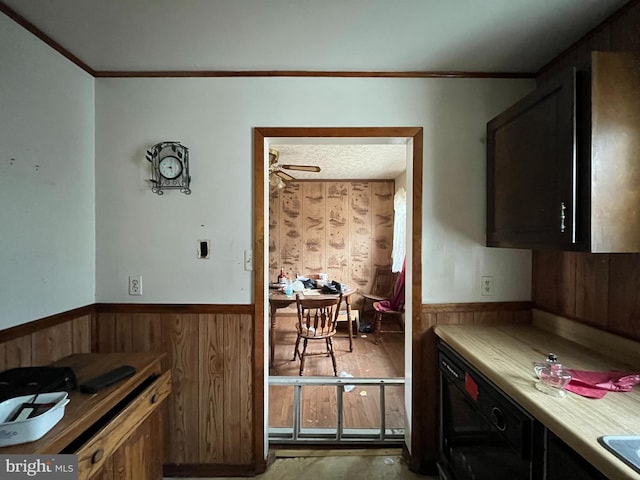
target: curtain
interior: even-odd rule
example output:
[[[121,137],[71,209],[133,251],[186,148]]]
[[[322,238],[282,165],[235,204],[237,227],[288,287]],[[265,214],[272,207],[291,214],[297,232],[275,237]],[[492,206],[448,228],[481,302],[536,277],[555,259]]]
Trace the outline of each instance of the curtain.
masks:
[[[396,193],[394,197],[394,227],[392,253],[392,272],[399,272],[402,270],[406,252],[406,192],[404,188],[400,188]]]

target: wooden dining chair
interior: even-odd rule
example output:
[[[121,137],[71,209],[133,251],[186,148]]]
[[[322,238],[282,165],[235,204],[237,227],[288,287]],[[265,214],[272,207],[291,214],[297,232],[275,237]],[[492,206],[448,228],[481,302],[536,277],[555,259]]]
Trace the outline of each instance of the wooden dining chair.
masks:
[[[374,302],[378,302],[384,300],[388,300],[393,296],[395,284],[397,279],[397,273],[392,272],[391,267],[377,267],[375,273],[371,290],[369,293],[361,293],[363,300],[361,308],[361,318],[365,317],[367,313],[367,303],[371,302],[371,310],[375,313],[373,306]]]
[[[404,315],[405,293],[405,270],[406,264],[403,263],[402,270],[398,275],[394,286],[393,295],[388,299],[373,302],[374,314],[374,322],[375,342],[376,346],[382,338],[382,333],[387,332],[399,333],[404,331]],[[388,329],[389,320],[394,320],[398,328],[392,329]]]
[[[297,330],[297,337],[293,357],[294,361],[297,356],[300,360],[299,376],[303,375],[306,357],[314,355],[326,355],[331,357],[334,373],[337,377],[337,365],[334,353],[332,339],[335,335],[340,305],[342,301],[342,295],[330,298],[302,298],[298,293],[296,300],[298,317]],[[324,342],[326,346],[326,351],[320,352],[307,352],[308,342]],[[302,351],[299,350],[301,340],[303,344]]]

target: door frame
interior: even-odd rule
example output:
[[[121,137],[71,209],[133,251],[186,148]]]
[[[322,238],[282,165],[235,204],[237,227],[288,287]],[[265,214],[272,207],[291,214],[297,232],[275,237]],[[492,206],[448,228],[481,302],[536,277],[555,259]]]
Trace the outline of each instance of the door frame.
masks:
[[[267,159],[265,155],[265,139],[282,137],[297,138],[362,138],[399,137],[411,139],[412,149],[412,218],[411,241],[412,254],[411,271],[411,319],[413,332],[421,331],[422,277],[422,203],[423,127],[255,127],[253,133],[253,179],[254,205],[253,279],[254,307],[252,368],[253,372],[253,400],[252,409],[254,465],[257,473],[266,470],[266,456],[265,433],[267,428],[264,408],[265,392],[265,364],[268,360],[265,345],[265,322],[266,302],[264,285],[266,281],[265,262],[265,210],[265,174],[267,170]],[[416,443],[419,426],[413,407],[410,422],[412,445]],[[414,348],[411,353],[412,357],[412,370],[421,363],[418,358],[420,352]],[[416,405],[416,388],[411,388],[412,405]],[[416,377],[416,372],[412,371],[409,379]]]

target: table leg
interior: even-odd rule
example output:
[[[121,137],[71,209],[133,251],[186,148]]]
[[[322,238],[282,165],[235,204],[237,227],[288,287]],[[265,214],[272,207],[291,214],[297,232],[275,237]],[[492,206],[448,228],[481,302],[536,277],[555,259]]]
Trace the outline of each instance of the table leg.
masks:
[[[276,314],[277,308],[270,306],[270,320],[269,343],[270,354],[269,361],[269,365],[270,369],[274,368],[275,350],[275,343],[276,321]]]
[[[350,296],[345,297],[345,299],[348,325],[349,335],[349,340],[350,352],[353,352],[353,321],[351,315],[351,314]]]

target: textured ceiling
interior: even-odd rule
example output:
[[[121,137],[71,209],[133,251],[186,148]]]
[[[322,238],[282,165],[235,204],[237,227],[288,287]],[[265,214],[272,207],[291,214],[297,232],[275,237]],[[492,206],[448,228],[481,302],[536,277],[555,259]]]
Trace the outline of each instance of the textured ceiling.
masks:
[[[378,145],[346,144],[334,145],[326,144],[318,145],[306,144],[302,145],[282,144],[271,144],[270,148],[276,149],[279,153],[278,164],[307,165],[315,165],[320,167],[321,171],[316,173],[286,170],[284,171],[297,179],[350,179],[394,179],[406,171],[407,146],[398,144],[386,145]]]
[[[1,0],[94,70],[272,70],[355,71],[423,71],[534,72],[624,4],[627,0],[46,0]]]

